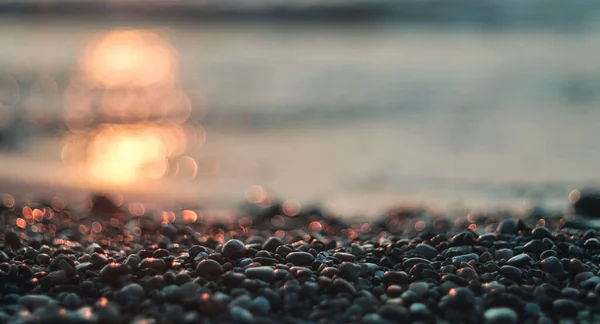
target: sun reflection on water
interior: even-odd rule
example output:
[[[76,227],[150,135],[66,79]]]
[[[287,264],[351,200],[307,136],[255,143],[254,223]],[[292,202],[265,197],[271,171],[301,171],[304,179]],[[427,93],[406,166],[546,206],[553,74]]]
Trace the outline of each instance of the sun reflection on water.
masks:
[[[136,29],[120,29],[104,33],[92,39],[80,57],[77,71],[64,93],[66,108],[64,116],[69,132],[63,137],[61,156],[64,163],[81,165],[86,179],[101,185],[128,185],[147,180],[156,180],[164,177],[173,168],[170,164],[177,164],[178,172],[183,161],[193,169],[189,178],[195,177],[198,166],[192,157],[183,155],[190,141],[194,145],[204,141],[206,131],[199,125],[194,127],[186,124],[192,110],[191,101],[180,86],[177,52],[162,32]]]

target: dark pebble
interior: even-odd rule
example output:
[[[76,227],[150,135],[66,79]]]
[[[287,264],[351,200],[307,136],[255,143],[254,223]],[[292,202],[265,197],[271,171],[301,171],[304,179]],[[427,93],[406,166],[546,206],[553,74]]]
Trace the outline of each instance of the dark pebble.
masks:
[[[158,272],[162,272],[166,270],[167,266],[164,260],[155,258],[151,257],[153,258],[147,258],[143,259],[139,266],[142,269],[152,269]]]
[[[333,292],[337,294],[338,293],[342,292],[347,293],[354,295],[356,294],[356,290],[355,288],[352,284],[345,280],[341,278],[338,278],[333,280],[332,286]]]
[[[506,264],[509,265],[517,267],[522,267],[527,266],[533,264],[533,262],[532,258],[528,255],[523,253],[515,256],[509,259],[508,260]]]
[[[217,261],[210,259],[205,259],[198,263],[198,265],[196,268],[196,273],[200,276],[206,278],[210,280],[214,280],[220,277],[224,270],[222,266]]]
[[[428,244],[420,244],[415,247],[415,254],[426,259],[430,260],[436,257],[439,253],[437,249],[432,246]]]
[[[239,240],[235,239],[233,239],[228,241],[224,244],[222,248],[222,252],[223,256],[232,259],[237,259],[242,258],[245,254],[245,246],[243,242]]]
[[[349,262],[355,262],[356,260],[356,256],[352,254],[340,252],[336,252],[333,256],[334,257],[344,262],[344,261]]]
[[[275,270],[270,267],[264,266],[260,266],[262,267],[247,268],[245,271],[246,276],[251,279],[257,279],[270,283],[275,277]]]
[[[565,299],[561,298],[562,299],[556,299],[552,304],[552,310],[556,313],[563,316],[570,317],[576,316],[578,311],[581,306],[581,304],[575,301],[569,299]]]
[[[485,311],[484,316],[484,324],[513,324],[517,323],[518,318],[517,313],[513,310],[509,308],[505,307],[494,307],[496,308],[491,308]]]
[[[500,267],[500,274],[505,277],[511,280],[518,281],[516,282],[521,281],[522,278],[522,274],[521,270],[516,267],[508,265],[507,265]]]
[[[405,260],[402,264],[402,267],[405,269],[412,268],[414,265],[419,264],[428,264],[432,263],[428,260],[423,258],[416,257],[412,257],[414,258],[409,258]]]
[[[287,261],[292,263],[295,265],[299,266],[303,266],[310,265],[314,260],[314,256],[311,254],[307,252],[292,252],[287,255],[286,258]]]
[[[540,262],[540,268],[544,271],[549,273],[554,276],[558,278],[562,278],[565,274],[565,271],[563,266],[561,262],[555,257],[554,256],[544,259]]]
[[[551,232],[548,228],[544,227],[537,227],[533,229],[532,234],[532,238],[537,239],[549,238],[552,239],[553,237],[552,233]]]
[[[499,233],[506,234],[517,234],[518,229],[518,225],[516,220],[512,219],[508,219],[501,222],[498,226],[496,231]]]

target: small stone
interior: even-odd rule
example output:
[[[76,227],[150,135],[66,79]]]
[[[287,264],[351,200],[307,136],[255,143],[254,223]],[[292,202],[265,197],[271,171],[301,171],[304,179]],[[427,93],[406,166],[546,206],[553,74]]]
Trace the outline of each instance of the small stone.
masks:
[[[353,262],[357,261],[356,260],[356,256],[352,254],[340,252],[337,252],[332,256],[342,261]]]
[[[557,258],[553,256],[542,260],[540,263],[540,268],[544,271],[549,273],[554,276],[558,278],[562,278],[565,274],[565,271],[563,266],[561,262]]]
[[[428,291],[428,284],[424,282],[414,282],[409,285],[409,290],[412,291],[419,296],[424,297],[427,295]]]
[[[448,294],[444,298],[448,305],[454,307],[458,309],[468,309],[474,305],[475,301],[475,295],[467,288],[460,287],[458,288],[452,288]]]
[[[540,254],[540,259],[543,259],[541,260],[554,256],[555,258],[558,254],[553,250],[546,250]]]
[[[287,261],[293,263],[294,265],[301,266],[311,265],[314,260],[314,256],[311,254],[307,252],[292,252],[287,255],[286,258]]]
[[[153,258],[162,258],[166,257],[170,255],[170,252],[168,250],[164,249],[157,249],[153,254]]]
[[[476,238],[474,233],[470,231],[466,231],[455,235],[455,236],[450,239],[450,242],[455,246],[467,245],[471,245],[475,243]]]
[[[235,306],[230,309],[230,314],[232,319],[237,323],[251,323],[254,319],[252,314],[247,310],[238,306]]]
[[[532,238],[537,239],[549,238],[551,239],[554,237],[553,236],[549,229],[545,227],[536,227],[532,232]]]
[[[362,268],[357,264],[350,262],[343,262],[340,266],[339,271],[340,269],[340,276],[345,279],[351,281],[356,281],[359,277],[362,271]]]
[[[547,247],[546,246],[542,241],[538,239],[535,239],[528,242],[523,246],[523,250],[527,252],[529,252],[538,255],[545,251]]]
[[[353,295],[357,294],[356,293],[356,290],[354,286],[347,281],[341,278],[337,278],[333,280],[332,284],[332,288],[334,292],[334,293],[338,293],[342,292],[349,293]]]
[[[560,298],[561,299],[556,299],[552,304],[553,311],[560,315],[569,317],[576,316],[578,311],[581,306],[581,304],[573,300]]]
[[[100,278],[104,281],[112,285],[118,285],[121,283],[120,276],[126,275],[130,273],[130,270],[128,266],[117,263],[112,263],[103,267],[99,274]]]
[[[486,324],[513,324],[517,323],[518,317],[517,313],[513,310],[507,307],[494,307],[496,308],[491,308],[485,311],[484,316],[484,320]]]
[[[146,295],[143,287],[136,283],[126,285],[120,289],[119,293],[123,296],[130,298],[143,299]]]
[[[455,264],[459,264],[463,262],[467,263],[470,261],[476,261],[476,263],[479,259],[479,257],[478,255],[474,253],[469,253],[471,254],[460,255],[462,256],[456,256],[452,258],[452,262]]]
[[[222,252],[223,256],[232,259],[238,259],[243,257],[245,253],[245,246],[243,242],[239,240],[235,239],[232,239],[225,243],[222,248]]]
[[[354,243],[351,246],[351,253],[356,256],[360,256],[364,254],[365,250],[361,245]]]
[[[589,238],[591,239],[586,240],[584,244],[584,248],[587,249],[595,250],[596,249],[600,249],[600,242],[598,239],[594,238]]]
[[[23,306],[31,310],[32,309],[36,309],[36,308],[44,306],[54,301],[55,300],[50,297],[45,295],[26,295],[19,298],[18,303]]]
[[[274,280],[275,276],[275,270],[270,267],[266,266],[263,266],[259,267],[247,268],[245,271],[246,276],[251,279],[258,279],[263,281],[269,283]]]
[[[513,250],[504,248],[505,249],[499,249],[495,251],[495,258],[498,260],[503,259],[508,260],[514,256],[514,254]]]
[[[399,285],[403,284],[408,283],[409,279],[408,275],[406,272],[402,271],[397,271],[389,270],[391,271],[386,271],[383,276],[382,280],[385,285],[390,285],[394,284]]]
[[[399,322],[408,320],[410,315],[409,310],[405,307],[398,305],[387,304],[380,307],[377,313],[382,317],[390,321]]]
[[[509,259],[508,258],[507,265],[518,267],[522,267],[533,264],[533,261],[529,255],[523,253],[515,256]]]
[[[517,268],[513,266],[507,265],[500,267],[500,274],[506,278],[516,281],[521,281],[522,279],[522,271]]]
[[[264,314],[265,315],[269,313],[271,309],[271,305],[268,299],[262,296],[253,299],[250,304],[250,309],[260,314]]]
[[[506,234],[517,234],[518,229],[518,225],[516,220],[512,219],[508,219],[501,222],[498,226],[496,231],[499,233]]]
[[[196,273],[200,276],[206,278],[210,280],[215,280],[220,277],[224,270],[222,266],[217,261],[210,259],[204,259],[198,263],[198,265],[196,268]]]
[[[534,317],[538,315],[540,313],[541,309],[539,305],[535,303],[529,302],[527,303],[526,303],[524,311],[526,316],[530,316]]]
[[[147,258],[143,259],[139,266],[142,269],[152,269],[159,272],[164,272],[162,271],[166,270],[167,266],[164,260],[155,258],[151,257],[153,258]]]
[[[467,266],[467,267],[459,269],[456,274],[464,279],[469,282],[469,281],[474,280],[479,280],[479,276],[476,271],[472,268]]]
[[[414,265],[419,264],[428,264],[432,263],[428,260],[423,258],[416,257],[412,257],[414,258],[409,258],[405,260],[402,264],[402,267],[405,269],[412,268]]]

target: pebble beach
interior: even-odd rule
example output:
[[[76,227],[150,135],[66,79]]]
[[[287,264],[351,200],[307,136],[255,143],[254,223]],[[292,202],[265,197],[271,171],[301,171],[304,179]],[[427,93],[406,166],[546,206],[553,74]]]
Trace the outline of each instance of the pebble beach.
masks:
[[[451,219],[429,215],[426,210],[410,209],[391,211],[372,221],[355,224],[332,217],[316,209],[307,208],[292,217],[286,215],[280,204],[242,206],[230,222],[205,221],[200,210],[157,212],[137,209],[122,210],[100,198],[90,212],[78,216],[59,203],[3,206],[0,247],[0,322],[7,323],[504,323],[594,323],[600,321],[600,277],[598,271],[600,244],[598,230],[570,228],[563,214],[538,211],[517,219],[506,213],[470,214],[463,218]]]

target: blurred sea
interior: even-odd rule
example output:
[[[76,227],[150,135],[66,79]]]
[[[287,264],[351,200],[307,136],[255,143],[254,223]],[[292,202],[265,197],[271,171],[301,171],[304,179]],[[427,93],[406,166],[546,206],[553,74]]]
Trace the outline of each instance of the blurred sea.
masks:
[[[181,86],[190,94],[193,109],[190,121],[201,123],[206,131],[206,144],[187,153],[197,161],[200,176],[191,181],[166,185],[155,194],[173,199],[180,194],[188,200],[213,201],[223,205],[243,200],[247,187],[258,184],[276,197],[320,204],[342,214],[374,214],[396,203],[423,202],[439,207],[484,205],[518,207],[530,203],[563,208],[570,190],[599,184],[600,126],[600,5],[576,0],[567,6],[563,2],[511,1],[468,2],[464,1],[404,2],[400,6],[381,1],[371,4],[330,2],[282,7],[269,2],[223,2],[198,2],[191,10],[185,3],[164,9],[165,14],[133,7],[120,10],[104,3],[102,14],[73,9],[70,15],[29,3],[0,3],[11,11],[0,16],[0,69],[5,87],[11,79],[19,84],[19,104],[45,116],[59,116],[64,105],[63,92],[85,46],[93,36],[118,28],[151,29],[166,36],[177,51]],[[11,127],[2,138],[12,146],[0,153],[0,176],[13,182],[58,181],[42,163],[61,163],[52,121],[41,127]],[[51,80],[51,90],[32,81],[41,76]],[[77,186],[77,179],[62,178],[62,184]],[[6,181],[0,191],[11,190]]]

